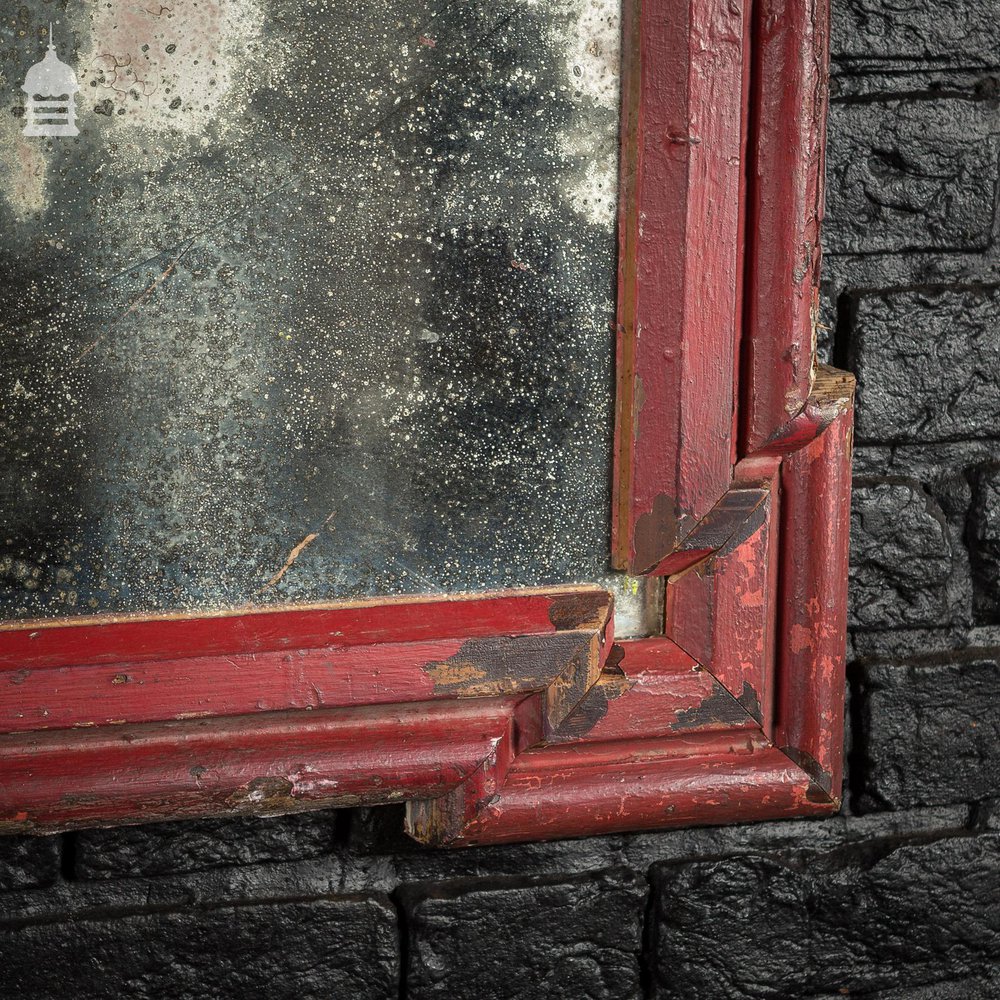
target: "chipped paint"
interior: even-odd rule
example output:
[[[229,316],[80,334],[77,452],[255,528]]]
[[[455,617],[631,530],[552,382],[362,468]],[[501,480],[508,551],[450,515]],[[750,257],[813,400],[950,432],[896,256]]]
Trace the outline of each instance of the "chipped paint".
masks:
[[[458,651],[446,660],[427,663],[423,669],[432,681],[435,693],[468,698],[488,697],[507,693],[552,690],[554,702],[560,702],[559,693],[569,689],[576,692],[580,679],[599,671],[598,648],[591,633],[579,631],[513,638],[503,636],[467,639]],[[576,694],[582,696],[586,687]]]
[[[298,804],[294,797],[294,783],[288,778],[267,776],[253,779],[230,794],[225,801],[225,805],[234,812],[250,812],[260,814],[270,812],[294,811]]]
[[[556,630],[561,631],[580,629],[603,629],[609,622],[614,605],[612,600],[599,593],[562,594],[553,599],[549,612],[549,618]]]
[[[651,510],[637,517],[633,533],[634,559],[636,567],[641,571],[647,571],[653,568],[672,552],[680,537],[683,517],[679,512],[675,500],[663,494],[655,496]]]
[[[743,702],[743,698],[737,699],[718,683],[714,683],[710,695],[699,704],[677,711],[675,720],[671,725],[671,729],[678,731],[716,727],[721,729],[745,723],[747,714],[754,714]],[[744,696],[749,685],[744,685]]]
[[[430,677],[436,687],[453,688],[476,689],[482,685],[478,684],[487,677],[486,671],[478,667],[472,662],[460,660],[456,661],[449,660],[432,664],[424,669]]]
[[[619,666],[607,666],[601,677],[580,702],[559,725],[555,732],[548,736],[548,742],[554,744],[571,743],[581,739],[593,730],[607,715],[611,703],[622,697],[635,687],[637,681],[626,676]]]

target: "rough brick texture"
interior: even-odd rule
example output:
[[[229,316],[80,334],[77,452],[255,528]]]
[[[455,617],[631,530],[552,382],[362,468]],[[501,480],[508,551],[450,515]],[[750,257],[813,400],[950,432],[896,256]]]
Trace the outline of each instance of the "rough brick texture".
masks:
[[[913,663],[876,662],[862,665],[859,680],[862,698],[855,736],[865,758],[862,770],[865,804],[894,808],[986,798],[1000,791],[1000,661],[967,653],[962,659]]]
[[[754,855],[658,867],[654,872],[655,916],[654,996],[665,1000],[729,1000],[854,995],[895,988],[906,988],[990,974],[1000,957],[1000,839],[995,834],[901,846],[878,842],[837,855],[804,854],[787,858]]]
[[[143,875],[152,876],[198,871],[216,867],[315,857],[331,851],[335,843],[335,813],[323,811],[270,819],[251,818],[183,823],[168,823],[85,831],[77,834],[74,855],[74,875],[79,878]]]
[[[398,950],[395,912],[388,900],[373,898],[308,900],[117,915],[113,913],[61,923],[34,925],[0,932],[0,962],[3,968],[3,994],[21,1000],[50,1000],[63,997],[78,1000],[245,1000],[257,997],[273,1000],[384,1000],[398,996]]]
[[[646,886],[634,873],[620,870],[575,880],[481,887],[469,882],[415,888],[404,893],[409,933],[408,996],[418,1000],[425,998],[492,1000],[544,998],[548,1000],[629,1000],[641,997],[638,952]]]
[[[21,836],[0,837],[0,891],[48,885],[56,881],[60,873],[62,844],[59,837],[40,838]]]
[[[862,295],[857,303],[854,327],[853,358],[858,380],[857,436],[861,441],[922,442],[943,441],[995,436],[1000,425],[1000,337],[997,332],[1000,315],[1000,289],[988,288],[888,292]]]
[[[898,624],[946,624],[949,619],[948,584],[952,569],[952,552],[948,526],[942,513],[918,482],[911,480],[862,480],[855,482],[852,500],[852,525],[850,571],[850,619],[852,625],[878,627],[889,621]]]
[[[995,66],[1000,52],[1000,21],[988,3],[977,3],[966,0],[910,0],[904,3],[888,3],[884,0],[835,0],[831,45],[835,60],[844,63],[855,61],[868,65],[882,60],[919,62],[932,56],[937,64]]]
[[[975,609],[980,620],[995,624],[1000,623],[1000,463],[973,469],[970,475],[972,486],[972,498],[969,511],[968,532],[974,588]]]
[[[828,228],[825,245],[829,254],[920,250],[982,250],[988,245],[991,236],[1000,123],[992,106],[960,99],[891,101],[875,103],[833,103],[829,126],[836,139],[829,147],[827,208],[838,224]]]
[[[672,867],[663,882],[658,908],[683,884],[693,888],[692,909],[673,920],[661,914],[657,969],[690,961],[675,995],[664,978],[660,995],[756,997],[862,995],[880,1000],[952,1000],[1000,998],[998,871],[996,804],[1000,795],[1000,335],[1000,257],[996,244],[1000,70],[1000,13],[993,4],[958,0],[834,0],[832,43],[834,100],[830,117],[826,287],[829,355],[858,374],[856,488],[852,511],[851,610],[852,646],[858,659],[851,667],[851,807],[871,811],[872,821],[929,803],[973,803],[969,836],[899,846],[895,835],[804,860],[773,856]],[[710,924],[738,960],[696,967],[694,936]],[[752,887],[760,921],[734,922],[740,886]],[[801,929],[783,936],[785,922]]]

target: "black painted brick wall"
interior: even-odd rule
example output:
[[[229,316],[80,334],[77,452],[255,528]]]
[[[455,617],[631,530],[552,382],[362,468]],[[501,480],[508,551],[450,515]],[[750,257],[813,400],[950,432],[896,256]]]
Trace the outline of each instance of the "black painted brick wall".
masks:
[[[1000,270],[996,208],[1000,143],[1000,0],[835,0],[825,299],[828,357],[859,374],[851,601],[851,758],[846,810],[836,818],[447,853],[421,851],[401,839],[394,810],[153,826],[46,839],[0,839],[0,995],[12,997],[367,998],[605,1000],[647,997],[693,1000],[862,996],[887,1000],[967,1000],[1000,997],[1000,633]]]

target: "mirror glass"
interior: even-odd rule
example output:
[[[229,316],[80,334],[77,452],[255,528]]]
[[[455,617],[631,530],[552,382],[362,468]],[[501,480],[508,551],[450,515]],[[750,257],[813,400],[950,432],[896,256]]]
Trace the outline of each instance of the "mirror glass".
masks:
[[[52,31],[55,54],[76,73],[74,134],[24,135],[25,119],[6,115],[0,128],[2,447],[1,618],[206,608],[598,581],[617,590],[624,633],[654,630],[656,595],[609,570],[621,0],[424,0],[207,0],[171,5],[113,2],[62,12]],[[4,26],[4,76],[18,82],[46,53],[51,5],[36,0]]]

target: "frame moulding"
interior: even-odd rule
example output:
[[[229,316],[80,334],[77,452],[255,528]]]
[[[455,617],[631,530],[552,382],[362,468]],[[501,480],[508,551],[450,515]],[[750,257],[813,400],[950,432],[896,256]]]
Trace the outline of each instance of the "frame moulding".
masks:
[[[722,5],[683,0],[633,0],[625,10],[613,565],[667,578],[664,635],[615,643],[611,595],[585,587],[138,619],[94,619],[0,625],[0,831],[38,833],[160,819],[406,802],[408,832],[429,845],[468,845],[828,813],[840,808],[853,380],[814,359],[827,73],[827,0],[766,0]]]

